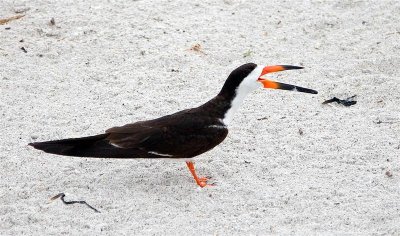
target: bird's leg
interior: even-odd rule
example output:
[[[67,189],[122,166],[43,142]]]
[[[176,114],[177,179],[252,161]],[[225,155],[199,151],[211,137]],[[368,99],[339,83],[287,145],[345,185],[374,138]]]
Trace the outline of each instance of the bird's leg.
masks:
[[[203,188],[203,187],[208,186],[213,186],[209,184],[207,184],[207,182],[208,178],[204,177],[200,177],[200,178],[198,177],[195,171],[194,163],[190,161],[187,161],[186,163],[189,169],[192,174],[194,179],[199,186]]]

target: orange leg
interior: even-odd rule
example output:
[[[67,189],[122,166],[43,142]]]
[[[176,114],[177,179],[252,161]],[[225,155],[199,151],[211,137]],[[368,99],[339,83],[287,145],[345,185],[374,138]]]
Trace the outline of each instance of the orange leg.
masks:
[[[192,174],[194,179],[198,185],[202,188],[206,186],[212,186],[212,184],[207,184],[207,182],[208,178],[204,177],[200,177],[200,178],[198,177],[195,171],[194,163],[189,161],[186,162],[186,163],[189,169]]]

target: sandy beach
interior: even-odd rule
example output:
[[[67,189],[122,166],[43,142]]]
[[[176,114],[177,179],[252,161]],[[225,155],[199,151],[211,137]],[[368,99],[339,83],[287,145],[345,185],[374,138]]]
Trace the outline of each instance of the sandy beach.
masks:
[[[0,25],[0,139],[0,235],[400,235],[400,1],[338,1],[254,1],[234,0],[206,1],[136,1],[108,0],[88,1],[2,0],[0,4],[0,19],[23,16]],[[202,104],[217,94],[231,71],[248,61],[263,65],[287,64],[305,66],[304,70],[283,72],[271,75],[271,79],[318,90],[319,94],[314,95],[278,90],[258,90],[248,96],[230,126],[228,138],[215,149],[202,155],[195,163],[200,175],[211,176],[217,186],[201,189],[196,186],[184,162],[156,160],[120,160],[65,157],[43,153],[26,145],[31,142],[94,135],[114,126],[150,119]],[[58,199],[51,201],[51,197],[62,192],[66,194],[65,200],[84,200],[102,213],[97,213],[82,204],[65,205]],[[346,98],[354,95],[357,104],[347,107],[335,103],[323,105],[324,101],[333,97]]]

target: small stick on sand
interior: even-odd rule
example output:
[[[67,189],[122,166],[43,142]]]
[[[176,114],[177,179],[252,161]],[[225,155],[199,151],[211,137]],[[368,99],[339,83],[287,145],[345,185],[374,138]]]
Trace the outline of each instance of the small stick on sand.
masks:
[[[336,103],[346,106],[351,106],[356,104],[358,102],[353,99],[357,96],[355,95],[350,97],[349,97],[345,99],[343,99],[343,100],[336,97],[334,97],[331,99],[325,101],[321,104],[326,104],[334,102],[338,102]]]
[[[400,120],[386,121],[376,120],[378,121],[372,121],[376,124],[383,124],[381,123],[390,124],[399,123],[400,121]]]
[[[75,203],[82,204],[83,204],[95,211],[95,212],[100,213],[100,211],[99,211],[95,208],[90,205],[85,201],[65,201],[64,196],[65,198],[65,194],[64,193],[60,193],[50,199],[52,200],[56,200],[54,199],[60,198],[63,203],[67,205],[72,204],[77,204]]]
[[[6,24],[11,21],[14,20],[20,19],[21,18],[25,16],[23,15],[15,15],[17,16],[13,16],[8,18],[0,19],[0,25],[2,25]]]

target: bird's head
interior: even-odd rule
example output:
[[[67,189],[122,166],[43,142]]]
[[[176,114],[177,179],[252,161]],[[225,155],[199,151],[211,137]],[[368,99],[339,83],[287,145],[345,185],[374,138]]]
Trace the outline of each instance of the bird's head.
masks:
[[[287,70],[302,69],[303,67],[287,65],[259,66],[253,63],[249,63],[243,65],[232,71],[225,83],[220,93],[220,94],[224,95],[233,96],[241,94],[246,94],[260,87],[268,88],[273,89],[278,89],[295,91],[314,94],[317,94],[318,92],[314,90],[293,85],[281,83],[269,80],[265,78],[265,74]]]

